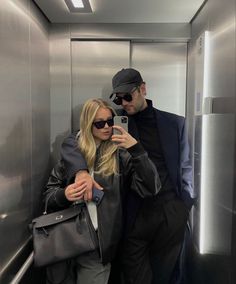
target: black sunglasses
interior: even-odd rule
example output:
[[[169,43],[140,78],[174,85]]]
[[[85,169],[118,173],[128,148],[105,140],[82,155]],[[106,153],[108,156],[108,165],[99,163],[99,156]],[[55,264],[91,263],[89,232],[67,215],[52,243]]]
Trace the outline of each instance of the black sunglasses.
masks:
[[[100,129],[104,128],[107,123],[109,127],[113,126],[114,124],[114,119],[112,118],[110,119],[109,119],[105,121],[102,120],[100,121],[93,122],[94,126],[98,129]]]
[[[128,102],[131,102],[132,100],[133,99],[131,94],[130,93],[126,93],[122,96],[117,96],[116,94],[116,96],[113,100],[113,101],[116,105],[120,105],[122,104],[122,100],[124,100]]]
[[[135,87],[130,93],[117,93],[114,99],[113,98],[113,103],[117,104],[115,105],[120,105],[122,104],[122,100],[124,100],[128,102],[131,102],[133,98],[132,95],[132,93],[136,91],[138,88],[139,90],[139,87]],[[113,93],[110,97],[110,100],[111,98],[113,95]],[[119,94],[123,96],[118,96]]]

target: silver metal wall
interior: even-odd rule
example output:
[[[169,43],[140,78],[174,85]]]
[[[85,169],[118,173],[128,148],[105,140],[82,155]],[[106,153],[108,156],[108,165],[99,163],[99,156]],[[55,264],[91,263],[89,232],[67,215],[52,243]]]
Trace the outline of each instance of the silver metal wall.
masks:
[[[24,247],[30,235],[28,228],[33,216],[38,213],[42,188],[47,177],[50,151],[50,104],[49,81],[49,55],[48,32],[48,24],[31,1],[27,0],[12,1],[6,0],[0,7],[0,91],[1,101],[0,108],[1,124],[0,147],[0,230],[1,236],[0,249],[1,253],[0,264],[0,278]]]
[[[142,70],[142,74],[147,86],[147,98],[152,99],[155,107],[162,110],[178,114],[179,115],[185,116],[186,100],[186,72],[187,50],[187,43],[139,43],[135,42],[132,43],[131,58],[131,66],[139,70]]]
[[[73,115],[72,120],[73,130],[79,129],[79,119],[81,108],[84,103],[87,99],[100,97],[106,100],[109,100],[109,96],[112,91],[112,87],[111,83],[113,74],[125,66],[129,66],[130,41],[73,41],[72,44],[72,97],[72,109]]]
[[[67,134],[71,132],[71,55],[70,34],[70,30],[69,26],[59,25],[51,25],[50,28],[50,81],[51,123],[50,122],[51,128],[50,136],[51,146],[51,152],[52,164],[53,166],[59,157],[59,152],[62,140],[66,137]]]
[[[230,0],[225,3],[219,0],[209,0],[206,4],[201,12],[192,23],[192,39],[189,45],[189,51],[188,96],[189,100],[188,117],[192,117],[192,142],[195,154],[195,190],[198,190],[200,195],[200,202],[199,206],[195,211],[195,219],[196,226],[195,235],[201,252],[206,254],[225,255],[230,255],[235,244],[235,239],[233,239],[233,222],[235,213],[233,206],[233,198],[235,194],[235,78],[235,0]],[[206,41],[200,48],[199,43],[200,37],[205,31],[209,31],[207,38],[207,53],[206,60],[199,64],[198,58],[199,58],[200,49],[206,47]],[[201,76],[202,83],[206,81],[205,87],[199,85],[199,76]],[[200,111],[197,107],[198,98],[201,98],[200,103]]]

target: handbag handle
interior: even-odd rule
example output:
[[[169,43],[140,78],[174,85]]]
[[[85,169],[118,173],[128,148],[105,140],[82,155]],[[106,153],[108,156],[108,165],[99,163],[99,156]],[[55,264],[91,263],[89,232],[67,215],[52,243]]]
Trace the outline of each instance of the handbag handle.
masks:
[[[50,199],[55,192],[54,191],[52,192],[51,193],[48,197],[47,199],[46,197],[45,204],[43,215],[46,215],[47,213],[47,208],[49,199]]]

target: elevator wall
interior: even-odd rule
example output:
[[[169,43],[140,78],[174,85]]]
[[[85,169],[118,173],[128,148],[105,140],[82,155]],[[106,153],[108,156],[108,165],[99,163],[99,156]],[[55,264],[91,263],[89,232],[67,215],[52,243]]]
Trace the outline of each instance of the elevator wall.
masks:
[[[199,202],[194,210],[193,219],[194,238],[196,262],[192,267],[196,267],[191,274],[193,283],[235,283],[235,274],[233,270],[235,255],[235,198],[236,194],[235,185],[235,103],[236,54],[235,43],[236,36],[235,32],[236,4],[235,0],[230,0],[224,3],[219,0],[208,0],[205,5],[192,22],[192,33],[189,45],[187,93],[188,100],[187,111],[187,116],[190,123],[190,129],[192,149],[192,155],[194,159],[194,188],[199,194]],[[200,96],[202,100],[200,110],[197,106]],[[200,86],[200,79],[205,86]]]
[[[0,264],[0,283],[9,283],[14,274],[10,269],[14,266],[17,270],[16,262],[28,244],[30,233],[28,226],[34,216],[39,214],[42,198],[41,194],[47,178],[50,155],[50,97],[49,64],[49,25],[47,21],[31,0],[7,0],[1,1],[0,12],[0,94],[1,99],[0,110],[1,131],[0,140],[0,226],[1,236],[0,249],[1,253]],[[23,257],[20,261],[24,261]]]

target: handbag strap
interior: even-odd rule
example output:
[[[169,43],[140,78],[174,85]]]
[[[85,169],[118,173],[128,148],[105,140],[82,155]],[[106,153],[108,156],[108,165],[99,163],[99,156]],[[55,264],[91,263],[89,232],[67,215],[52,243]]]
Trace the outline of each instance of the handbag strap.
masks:
[[[56,194],[56,193],[58,189],[57,190],[50,193],[48,197],[47,197],[45,201],[45,205],[43,215],[47,215],[48,203],[50,198],[55,194]],[[79,200],[72,203],[74,204],[71,205],[77,206],[75,205],[82,204],[86,205],[86,204],[83,200]]]
[[[43,215],[46,215],[47,213],[48,202],[51,197],[55,194],[55,191],[54,191],[50,193],[48,197],[47,197],[45,201],[45,205]]]

